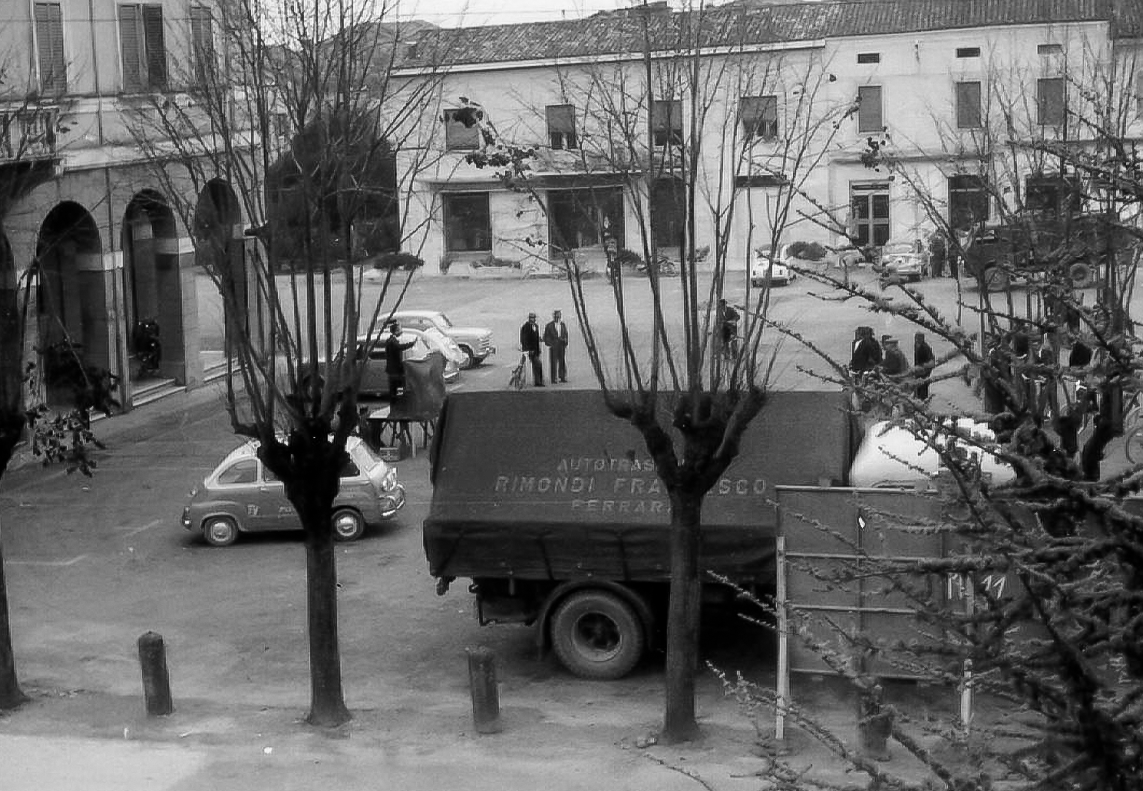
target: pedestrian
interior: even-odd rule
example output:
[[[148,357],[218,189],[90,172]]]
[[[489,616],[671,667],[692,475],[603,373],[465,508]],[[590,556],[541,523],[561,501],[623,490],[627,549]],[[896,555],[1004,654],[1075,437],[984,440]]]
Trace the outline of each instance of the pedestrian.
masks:
[[[521,350],[527,357],[531,366],[534,385],[538,387],[544,387],[542,363],[540,352],[540,344],[541,338],[535,312],[530,312],[526,321],[520,328],[520,344]]]
[[[862,374],[871,372],[877,369],[882,363],[882,350],[873,335],[873,331],[871,327],[862,326],[857,328],[855,342],[850,367],[855,373]]]
[[[915,390],[915,394],[918,399],[923,401],[929,399],[930,376],[934,367],[935,357],[933,350],[926,340],[923,332],[916,332],[914,340],[914,351],[913,362],[918,380]]]
[[[902,377],[908,372],[909,366],[907,358],[901,350],[897,339],[887,335],[882,338],[884,351],[882,366],[882,372],[887,378],[898,379]]]
[[[1004,383],[1010,383],[1011,376],[1008,356],[997,335],[989,334],[986,339],[987,350],[980,374],[984,410],[990,414],[995,415],[1005,411],[1008,398]]]
[[[722,353],[728,356],[733,356],[737,351],[739,313],[722,298],[718,302],[716,318],[718,323],[721,348]]]
[[[1036,382],[1039,392],[1037,402],[1038,415],[1042,418],[1051,419],[1059,414],[1058,386],[1056,373],[1059,357],[1059,353],[1056,347],[1054,333],[1050,330],[1044,332],[1040,345],[1036,352]]]
[[[557,382],[566,383],[567,377],[565,353],[569,340],[568,331],[560,310],[554,310],[551,322],[546,325],[543,335],[543,341],[549,348],[550,377],[553,384]]]
[[[390,401],[395,400],[405,387],[405,373],[403,352],[415,345],[415,338],[403,343],[400,340],[401,329],[397,321],[391,321],[388,325],[389,334],[384,343],[389,394]]]

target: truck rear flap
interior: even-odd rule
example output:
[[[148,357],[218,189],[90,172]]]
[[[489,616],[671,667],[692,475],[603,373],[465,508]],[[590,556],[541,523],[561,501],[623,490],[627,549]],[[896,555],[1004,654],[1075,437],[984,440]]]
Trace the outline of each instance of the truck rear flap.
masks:
[[[436,577],[507,577],[555,580],[591,578],[650,582],[669,578],[669,502],[640,433],[629,423],[610,414],[599,391],[550,391],[458,393],[450,394],[438,422],[432,457],[433,499],[424,527],[424,545],[431,572]],[[742,581],[773,579],[776,517],[773,500],[775,485],[843,485],[855,442],[853,423],[841,392],[785,392],[771,394],[742,439],[740,454],[708,494],[703,509],[702,568]]]

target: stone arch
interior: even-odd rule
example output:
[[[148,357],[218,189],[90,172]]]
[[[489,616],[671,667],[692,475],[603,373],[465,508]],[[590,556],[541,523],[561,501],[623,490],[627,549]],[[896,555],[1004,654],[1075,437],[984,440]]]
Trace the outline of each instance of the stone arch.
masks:
[[[72,397],[70,380],[61,373],[65,381],[53,382],[56,373],[51,362],[68,362],[67,344],[72,344],[82,363],[115,372],[118,367],[116,333],[109,319],[113,312],[111,308],[112,286],[104,267],[103,244],[97,223],[89,211],[77,202],[64,201],[52,208],[41,224],[36,242],[37,287],[36,291],[38,347],[41,351],[48,401],[54,403],[70,401]],[[64,350],[61,355],[53,356],[53,350]]]
[[[123,271],[123,327],[129,353],[135,357],[133,331],[138,321],[153,320],[159,325],[162,350],[158,376],[185,382],[184,357],[183,295],[180,268],[180,243],[175,216],[163,196],[154,190],[144,190],[135,194],[126,208],[122,229]],[[138,379],[138,366],[131,366],[128,375]]]
[[[217,296],[216,281],[227,296],[223,305],[224,315],[206,319],[200,316],[200,332],[204,354],[219,351],[229,355],[231,350],[230,334],[234,331],[248,331],[250,309],[245,237],[243,233],[241,208],[237,197],[229,183],[220,178],[209,181],[199,194],[194,215],[192,232],[195,240],[195,261],[197,274]],[[237,311],[235,316],[225,315],[225,311]]]

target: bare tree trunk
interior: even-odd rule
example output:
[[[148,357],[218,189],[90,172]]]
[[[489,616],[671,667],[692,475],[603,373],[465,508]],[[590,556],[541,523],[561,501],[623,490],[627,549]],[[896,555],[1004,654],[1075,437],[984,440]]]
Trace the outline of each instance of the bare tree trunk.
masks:
[[[10,633],[9,612],[2,549],[0,549],[0,710],[8,710],[16,708],[28,700],[18,685],[13,647]]]
[[[667,631],[665,718],[662,736],[666,743],[675,743],[692,740],[699,734],[695,713],[695,679],[698,660],[701,594],[701,581],[699,575],[699,554],[701,535],[701,514],[702,498],[684,492],[671,494],[672,515],[670,541],[671,561],[671,583],[668,612]]]
[[[311,708],[306,720],[310,725],[337,726],[351,720],[351,715],[345,704],[342,684],[338,632],[336,570],[333,533],[330,524],[330,513],[327,507],[324,514],[312,512],[308,515],[315,520],[306,524],[307,588],[307,612],[311,684]]]

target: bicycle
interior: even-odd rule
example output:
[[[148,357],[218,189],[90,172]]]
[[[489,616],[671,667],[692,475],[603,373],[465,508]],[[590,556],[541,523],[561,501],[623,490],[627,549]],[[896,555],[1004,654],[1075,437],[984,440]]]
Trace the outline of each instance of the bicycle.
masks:
[[[508,384],[508,389],[522,390],[525,385],[525,372],[528,361],[528,356],[526,353],[521,356],[519,364],[512,370]]]

